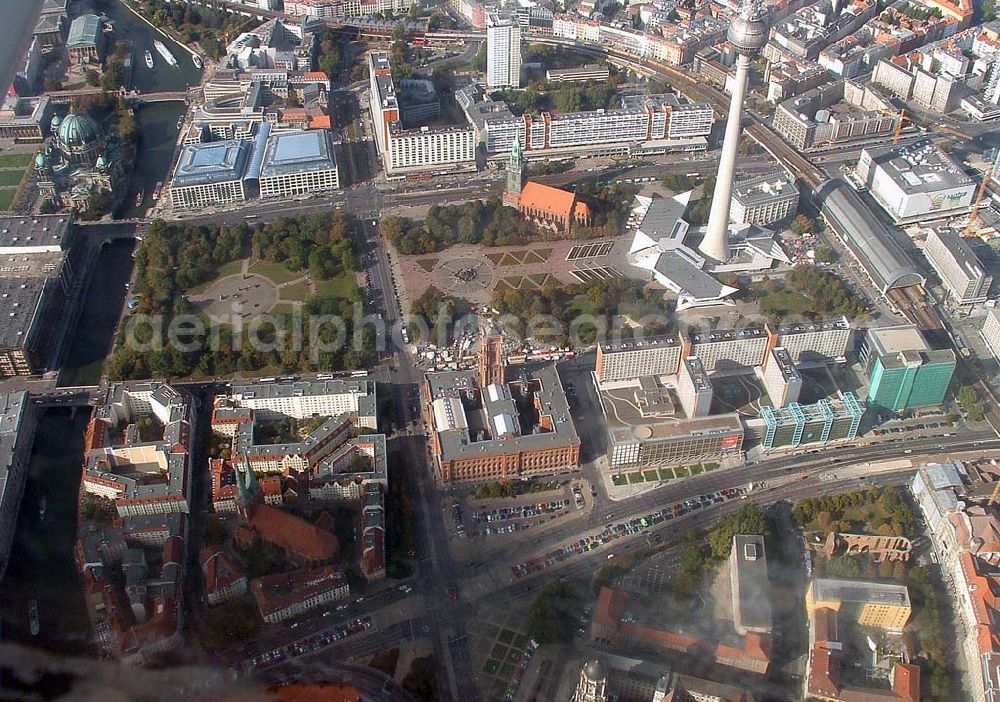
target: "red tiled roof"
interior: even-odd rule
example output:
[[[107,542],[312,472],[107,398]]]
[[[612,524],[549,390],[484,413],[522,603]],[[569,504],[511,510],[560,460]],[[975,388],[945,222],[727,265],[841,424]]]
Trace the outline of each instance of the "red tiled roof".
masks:
[[[254,511],[250,523],[262,540],[311,561],[328,561],[334,559],[339,551],[339,544],[335,535],[328,531],[319,528],[299,517],[268,505],[260,505]]]
[[[818,645],[812,648],[807,687],[807,693],[829,697],[834,697],[839,693],[840,687],[841,653]]]
[[[244,575],[240,568],[236,565],[222,549],[208,547],[201,549],[200,558],[201,567],[204,575],[206,592],[210,594],[223,589],[240,580]]]
[[[838,642],[837,614],[834,610],[824,607],[819,607],[814,612],[813,620],[814,640],[816,645],[825,644],[829,642]]]
[[[906,702],[919,702],[920,698],[920,668],[912,664],[902,663],[897,663],[894,668],[892,688],[895,693]]]
[[[575,198],[575,193],[535,182],[531,180],[523,186],[518,205],[523,208],[530,208],[550,213],[562,217],[568,218],[572,215]]]
[[[318,115],[312,115],[309,120],[308,124],[308,128],[313,129],[331,129],[331,121],[330,116],[320,114]]]

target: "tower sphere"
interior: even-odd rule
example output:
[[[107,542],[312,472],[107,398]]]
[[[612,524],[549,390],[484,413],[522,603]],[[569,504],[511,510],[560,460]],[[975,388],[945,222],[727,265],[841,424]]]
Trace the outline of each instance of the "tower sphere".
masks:
[[[739,11],[733,19],[728,30],[728,40],[739,53],[746,55],[757,55],[768,41],[769,28],[763,18],[763,10],[759,3],[752,0],[744,0]]]

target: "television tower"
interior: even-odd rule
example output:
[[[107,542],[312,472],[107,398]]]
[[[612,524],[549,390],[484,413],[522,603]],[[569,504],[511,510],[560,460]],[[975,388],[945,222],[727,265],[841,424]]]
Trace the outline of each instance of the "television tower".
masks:
[[[723,262],[729,258],[728,230],[731,195],[738,145],[742,129],[741,121],[751,62],[758,55],[768,39],[768,28],[763,18],[764,10],[759,0],[743,0],[737,14],[733,19],[728,30],[728,40],[737,52],[736,71],[711,210],[706,233],[699,247],[701,252],[716,261]]]

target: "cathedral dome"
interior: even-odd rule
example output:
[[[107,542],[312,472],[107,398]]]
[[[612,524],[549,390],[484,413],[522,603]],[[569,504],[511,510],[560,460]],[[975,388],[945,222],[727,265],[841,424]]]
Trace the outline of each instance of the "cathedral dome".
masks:
[[[86,147],[97,142],[100,136],[100,130],[96,123],[89,116],[70,113],[60,124],[58,130],[58,138],[61,144],[72,149]]]
[[[35,158],[35,165],[36,169],[41,169],[45,168],[49,166],[49,160],[44,152],[39,152]]]

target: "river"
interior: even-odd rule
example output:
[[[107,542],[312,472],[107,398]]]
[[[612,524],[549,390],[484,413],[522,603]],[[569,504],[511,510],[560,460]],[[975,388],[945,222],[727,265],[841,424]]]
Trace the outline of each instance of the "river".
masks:
[[[72,415],[69,409],[49,409],[39,418],[27,480],[16,529],[10,563],[0,587],[0,619],[3,629],[3,639],[43,646],[52,650],[75,654],[92,653],[89,618],[86,611],[81,579],[76,570],[73,557],[77,517],[77,497],[80,480],[84,432],[89,419],[89,410],[85,408]],[[30,635],[28,611],[31,599],[38,599],[40,633],[37,638]],[[46,498],[45,520],[40,519],[39,503],[43,494]]]
[[[68,349],[59,380],[61,386],[95,385],[99,383],[105,359],[111,351],[115,329],[127,292],[125,286],[129,281],[133,264],[132,253],[135,247],[134,240],[117,240],[103,248],[97,261],[74,333]]]

